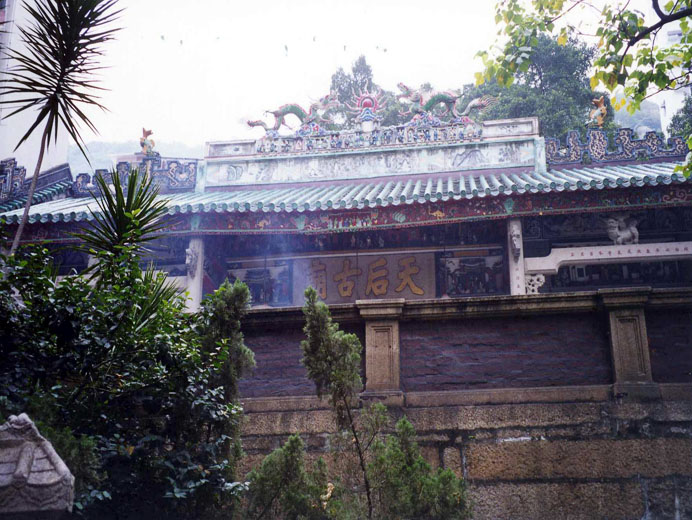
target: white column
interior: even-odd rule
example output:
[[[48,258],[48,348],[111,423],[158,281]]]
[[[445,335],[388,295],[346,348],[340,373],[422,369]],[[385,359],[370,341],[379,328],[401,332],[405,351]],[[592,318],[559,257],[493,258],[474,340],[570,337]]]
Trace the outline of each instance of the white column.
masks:
[[[526,295],[525,268],[521,219],[509,219],[507,226],[507,236],[509,267],[510,295]]]
[[[186,285],[189,297],[187,304],[187,309],[192,312],[198,311],[203,297],[204,259],[204,243],[203,238],[191,238],[188,249],[186,249],[186,258],[187,276]]]

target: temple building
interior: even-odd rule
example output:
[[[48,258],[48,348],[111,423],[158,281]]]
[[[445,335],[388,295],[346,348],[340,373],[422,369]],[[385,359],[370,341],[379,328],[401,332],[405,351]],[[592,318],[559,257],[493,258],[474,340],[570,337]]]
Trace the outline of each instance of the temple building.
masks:
[[[170,225],[153,247],[152,260],[189,294],[190,310],[226,279],[245,281],[252,295],[252,307],[245,325],[246,342],[255,353],[258,368],[241,385],[247,419],[244,444],[250,463],[294,430],[304,433],[313,452],[327,451],[331,422],[300,362],[303,291],[313,285],[343,329],[356,333],[364,346],[364,401],[379,400],[406,414],[418,430],[427,459],[454,469],[468,479],[478,518],[522,517],[517,511],[551,512],[545,517],[558,518],[578,503],[587,517],[640,517],[653,508],[681,508],[692,516],[692,250],[692,184],[676,170],[688,151],[681,137],[664,141],[653,133],[636,140],[631,130],[619,129],[611,136],[597,128],[569,134],[566,142],[540,136],[537,118],[476,122],[454,109],[452,118],[441,119],[419,109],[405,126],[383,128],[378,125],[376,99],[360,98],[357,127],[335,132],[303,110],[302,129],[290,135],[279,134],[281,123],[250,122],[267,130],[264,138],[207,143],[204,160],[160,157],[144,135],[142,152],[123,159],[116,168],[119,176],[138,166],[153,175],[168,205]],[[23,241],[44,243],[55,250],[63,273],[85,267],[89,259],[59,247],[73,240],[69,233],[91,221],[93,180],[87,173],[72,179],[66,168],[57,168],[42,176]],[[0,165],[0,216],[14,227],[22,214],[24,170],[11,160]]]

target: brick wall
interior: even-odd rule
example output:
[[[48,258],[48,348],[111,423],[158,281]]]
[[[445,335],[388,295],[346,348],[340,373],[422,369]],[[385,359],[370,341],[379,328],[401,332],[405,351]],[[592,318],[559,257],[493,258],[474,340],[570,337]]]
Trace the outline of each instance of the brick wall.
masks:
[[[673,383],[692,382],[692,310],[666,310],[664,311],[646,311],[646,317],[647,333],[649,338],[650,354],[653,381],[661,383]]]
[[[404,322],[400,324],[401,372],[402,390],[407,391],[460,390],[464,389],[607,384],[612,382],[609,348],[605,319],[594,314],[575,314],[569,315],[439,321]]]
[[[307,378],[305,368],[301,363],[302,355],[299,343],[306,338],[301,328],[297,327],[276,329],[267,324],[267,329],[253,329],[245,332],[245,343],[255,354],[256,367],[252,373],[240,381],[239,389],[242,397],[299,396],[316,394],[314,383]],[[362,345],[364,343],[364,327],[342,326],[343,330],[358,335]]]

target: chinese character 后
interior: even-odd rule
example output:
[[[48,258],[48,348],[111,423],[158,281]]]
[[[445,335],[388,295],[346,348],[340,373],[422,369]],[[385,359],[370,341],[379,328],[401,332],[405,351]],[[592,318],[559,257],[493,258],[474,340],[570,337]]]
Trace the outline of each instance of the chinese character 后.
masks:
[[[337,289],[341,297],[351,297],[355,285],[355,281],[349,279],[362,274],[362,270],[359,268],[351,268],[351,261],[348,259],[343,259],[343,270],[335,275],[333,278],[334,282],[337,282]]]
[[[327,289],[326,266],[317,259],[311,261],[310,270],[310,279],[316,290],[320,298],[325,299],[327,298]]]
[[[385,267],[387,263],[386,258],[382,257],[368,265],[368,276],[365,294],[368,295],[373,294],[377,296],[385,295],[387,293],[389,281],[387,280],[388,272]]]
[[[397,293],[402,291],[407,285],[413,294],[420,295],[424,295],[424,290],[417,286],[413,281],[412,276],[420,272],[420,267],[415,264],[416,260],[414,256],[409,256],[399,260],[399,266],[401,270],[396,276],[402,281],[395,290]]]

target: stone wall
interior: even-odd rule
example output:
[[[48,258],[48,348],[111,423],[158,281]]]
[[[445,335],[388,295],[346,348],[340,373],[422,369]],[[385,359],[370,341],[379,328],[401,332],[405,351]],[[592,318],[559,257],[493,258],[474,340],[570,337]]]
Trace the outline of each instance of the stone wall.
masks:
[[[388,404],[392,421],[405,414],[416,428],[424,456],[434,466],[447,466],[466,479],[477,519],[605,519],[692,519],[692,382],[689,377],[692,289],[632,288],[556,295],[506,296],[410,302],[403,300],[364,301],[332,308],[335,320],[358,331],[365,349],[366,386],[362,401],[380,400]],[[326,403],[316,399],[307,380],[300,380],[301,394],[278,391],[287,374],[298,367],[299,351],[288,347],[299,343],[302,318],[298,309],[250,312],[248,344],[260,350],[257,363],[278,358],[285,368],[257,378],[254,395],[277,395],[245,399],[244,448],[247,454],[239,471],[247,470],[294,432],[303,435],[311,459],[322,456],[337,474],[348,456],[330,451],[330,435],[335,432],[334,418]]]
[[[497,388],[605,384],[612,382],[606,322],[597,314],[582,315],[538,316],[498,320],[490,318],[477,320],[405,322],[400,324],[401,358],[401,383],[403,391],[427,391],[484,388]]]
[[[396,416],[405,414],[416,427],[424,455],[432,465],[449,467],[467,480],[477,520],[504,518],[520,519],[671,518],[692,518],[692,401],[675,400],[652,403],[618,403],[607,398],[596,402],[572,402],[437,406],[430,399],[426,406],[389,409]],[[290,433],[301,432],[312,457],[322,456],[334,466],[334,454],[329,452],[329,434],[334,431],[331,411],[321,409],[248,412],[244,431],[245,469],[259,462],[264,454],[281,444]],[[546,395],[525,390],[524,399],[541,401]],[[586,387],[584,394],[594,398],[599,391],[593,387]],[[565,393],[563,398],[571,400],[576,396]],[[556,388],[554,398],[559,398],[561,390]]]

